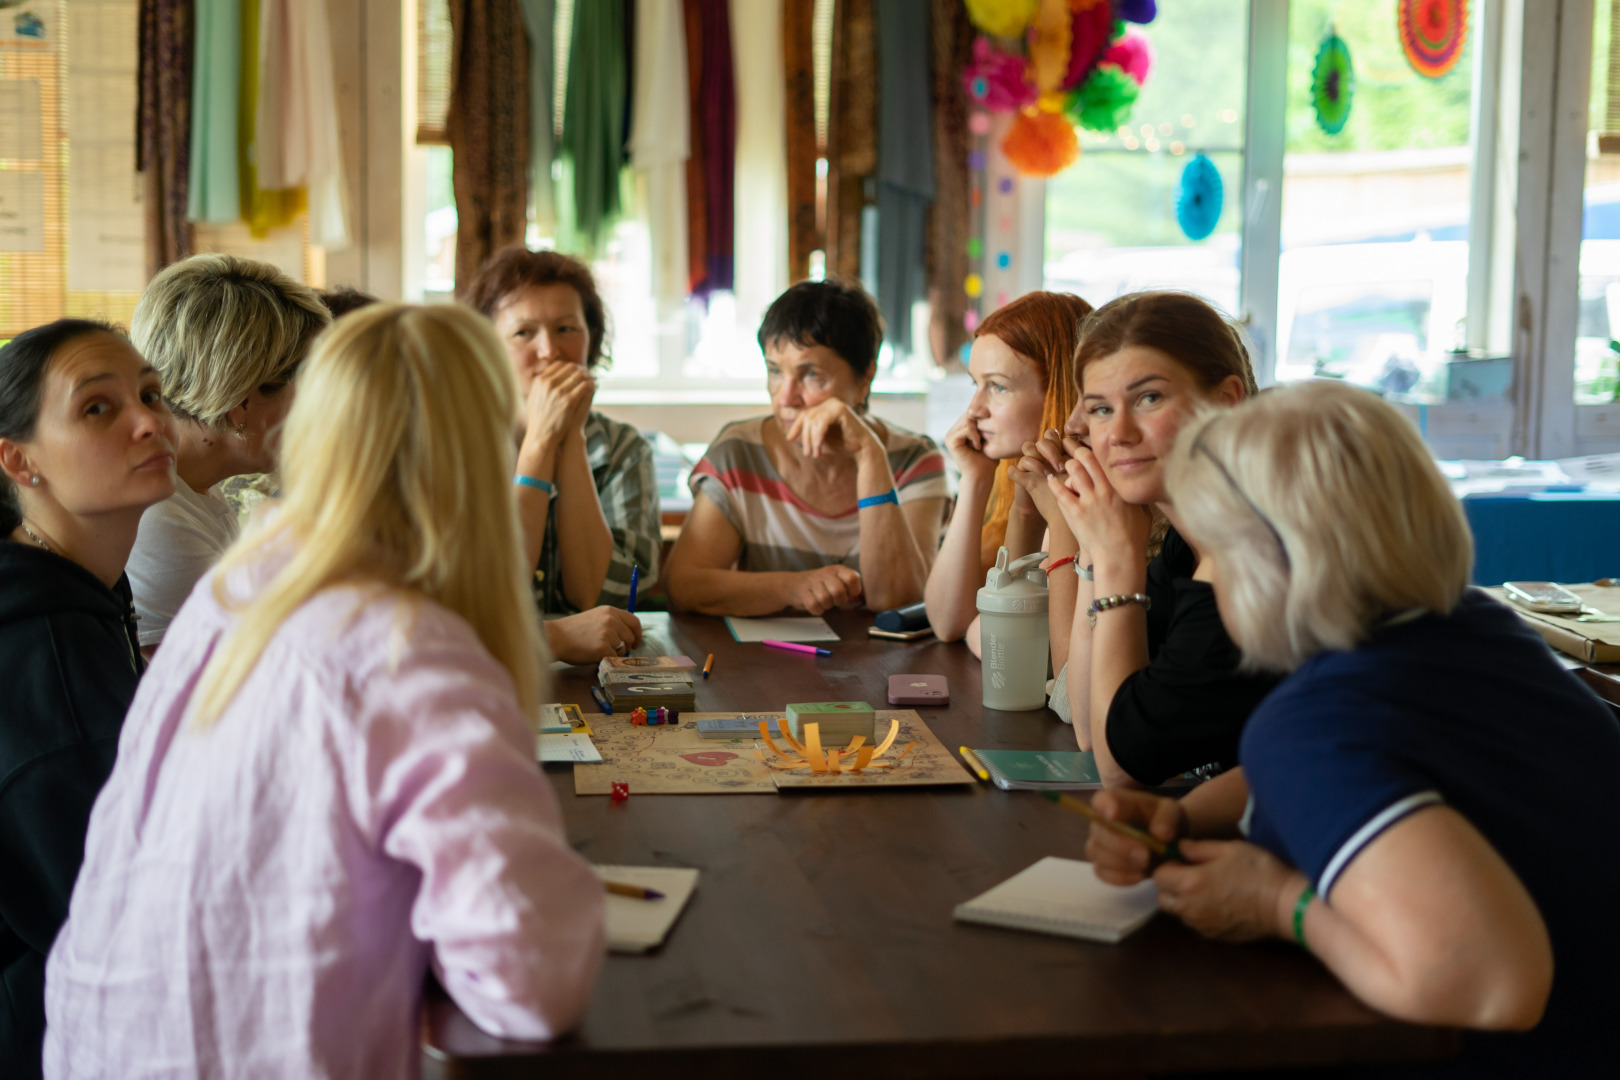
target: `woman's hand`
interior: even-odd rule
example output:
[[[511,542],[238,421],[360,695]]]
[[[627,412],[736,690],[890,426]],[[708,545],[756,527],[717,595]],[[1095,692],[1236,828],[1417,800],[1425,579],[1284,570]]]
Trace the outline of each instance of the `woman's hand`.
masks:
[[[816,615],[858,602],[863,594],[861,575],[856,571],[839,563],[799,573],[792,583],[788,606]]]
[[[574,363],[552,362],[535,375],[526,400],[524,449],[556,448],[570,435],[581,433],[592,403],[596,386],[594,379],[585,367]]]
[[[1152,529],[1152,509],[1126,502],[1112,486],[1092,451],[1076,443],[1062,474],[1047,478],[1048,491],[1055,497],[1065,521],[1081,547],[1091,555],[1095,565],[1101,568],[1106,558],[1117,561],[1110,565],[1129,565],[1142,561]]]
[[[1180,840],[1188,834],[1188,819],[1179,801],[1139,791],[1107,790],[1097,793],[1092,802],[1092,807],[1109,820],[1136,826],[1167,842]],[[1133,885],[1145,879],[1151,871],[1153,853],[1140,842],[1094,824],[1089,833],[1086,852],[1100,880],[1120,886]]]
[[[988,484],[994,476],[997,463],[982,452],[983,440],[975,420],[965,412],[951,427],[945,437],[946,448],[962,476],[964,483],[973,482]]]
[[[606,656],[624,655],[642,642],[642,627],[635,614],[613,607],[604,605],[573,615],[547,621],[543,624],[548,641],[555,658],[571,664],[594,664]]]
[[[787,441],[798,441],[805,457],[816,458],[825,453],[831,455],[855,455],[865,452],[885,453],[883,444],[864,420],[841,398],[829,398],[800,412],[786,433]]]
[[[1057,430],[1051,429],[1037,442],[1026,442],[1023,447],[1023,456],[1009,468],[1009,476],[1021,492],[1025,493],[1049,529],[1057,528],[1069,531],[1057,499],[1051,492],[1046,478],[1056,475],[1061,476],[1069,455]]]
[[[1264,850],[1245,841],[1185,840],[1178,845],[1186,863],[1165,863],[1153,875],[1160,892],[1159,906],[1205,936],[1233,942],[1243,942],[1288,933],[1282,919],[1305,886],[1304,877]]]

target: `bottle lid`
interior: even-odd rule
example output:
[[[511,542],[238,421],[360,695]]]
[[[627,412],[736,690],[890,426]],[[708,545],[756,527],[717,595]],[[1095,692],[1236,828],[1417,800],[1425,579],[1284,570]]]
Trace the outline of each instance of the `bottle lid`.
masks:
[[[1009,563],[1008,549],[1004,546],[999,549],[996,564],[987,573],[985,586],[976,594],[977,610],[982,613],[1047,613],[1049,596],[1046,573],[1039,566],[1049,555],[1045,552],[1036,552]]]

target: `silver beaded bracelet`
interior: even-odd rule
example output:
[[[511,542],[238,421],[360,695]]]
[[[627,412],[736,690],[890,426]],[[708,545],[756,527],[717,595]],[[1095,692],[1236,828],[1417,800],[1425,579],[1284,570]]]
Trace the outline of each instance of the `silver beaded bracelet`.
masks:
[[[1132,604],[1141,604],[1145,611],[1151,609],[1151,597],[1141,593],[1133,594],[1117,594],[1105,597],[1101,597],[1093,600],[1087,610],[1090,625],[1094,630],[1098,613]]]

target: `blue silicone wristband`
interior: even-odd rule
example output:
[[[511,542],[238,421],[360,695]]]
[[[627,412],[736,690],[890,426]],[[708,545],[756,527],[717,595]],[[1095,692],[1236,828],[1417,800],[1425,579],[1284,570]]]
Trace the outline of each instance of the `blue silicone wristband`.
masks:
[[[897,493],[892,489],[882,494],[859,499],[857,505],[861,509],[887,504],[899,505]]]
[[[514,484],[534,488],[542,491],[552,498],[556,496],[556,487],[551,481],[520,474],[514,477]]]

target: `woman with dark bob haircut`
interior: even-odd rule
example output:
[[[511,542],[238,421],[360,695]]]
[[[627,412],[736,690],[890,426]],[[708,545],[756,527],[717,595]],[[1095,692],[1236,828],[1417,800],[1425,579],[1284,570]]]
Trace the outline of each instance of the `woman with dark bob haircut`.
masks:
[[[123,722],[144,666],[136,636],[133,599],[125,568],[144,510],[174,495],[175,431],[156,372],[121,333],[100,322],[66,319],[27,331],[0,349],[0,665],[7,682],[0,724],[0,951],[0,1072],[9,1078],[41,1075],[45,959],[64,919],[79,870],[92,807],[113,766]]]
[[[947,495],[942,454],[931,440],[870,416],[868,402],[882,336],[882,320],[873,301],[856,283],[804,281],[791,287],[768,308],[757,338],[765,357],[773,413],[726,426],[691,475],[694,508],[670,557],[666,584],[673,605],[710,614],[760,615],[791,608],[815,614],[860,602],[873,611],[920,601],[939,541]]]
[[[623,655],[641,642],[641,622],[627,610],[633,568],[640,568],[639,587],[648,588],[658,579],[661,536],[656,477],[651,447],[633,427],[609,419],[591,408],[597,384],[592,373],[608,366],[606,312],[589,267],[568,255],[513,246],[496,253],[467,289],[467,302],[492,321],[515,370],[524,403],[518,423],[519,448],[514,486],[529,564],[535,567],[534,595],[542,615],[553,616],[544,624],[549,645],[557,658],[573,663],[593,663],[608,655]]]

